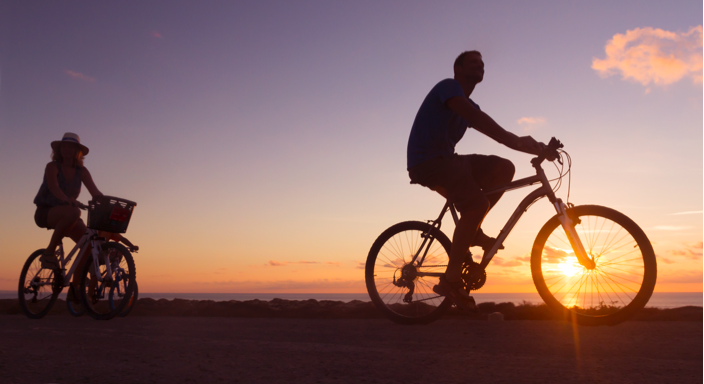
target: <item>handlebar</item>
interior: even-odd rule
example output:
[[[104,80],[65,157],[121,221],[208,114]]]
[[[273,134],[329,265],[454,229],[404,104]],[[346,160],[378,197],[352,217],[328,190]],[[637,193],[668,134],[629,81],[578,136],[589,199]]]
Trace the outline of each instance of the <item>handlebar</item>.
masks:
[[[547,145],[546,145],[538,156],[538,157],[532,159],[531,162],[534,166],[538,166],[545,160],[553,161],[559,157],[558,149],[565,147],[561,142],[554,137],[553,136]]]

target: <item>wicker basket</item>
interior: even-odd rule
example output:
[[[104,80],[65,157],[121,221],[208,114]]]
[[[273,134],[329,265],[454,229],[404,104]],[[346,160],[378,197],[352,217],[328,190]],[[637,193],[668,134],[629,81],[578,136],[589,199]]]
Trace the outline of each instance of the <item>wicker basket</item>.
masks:
[[[136,203],[128,200],[111,196],[99,196],[88,202],[88,228],[115,233],[125,233],[127,228]]]

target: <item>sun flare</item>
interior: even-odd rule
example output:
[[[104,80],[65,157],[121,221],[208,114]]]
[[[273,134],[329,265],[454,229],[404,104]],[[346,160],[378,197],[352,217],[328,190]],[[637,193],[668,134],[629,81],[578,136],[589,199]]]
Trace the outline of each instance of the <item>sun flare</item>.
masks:
[[[568,261],[564,260],[558,264],[557,267],[560,272],[567,277],[571,277],[576,275],[582,270],[582,266],[578,262],[574,261]]]

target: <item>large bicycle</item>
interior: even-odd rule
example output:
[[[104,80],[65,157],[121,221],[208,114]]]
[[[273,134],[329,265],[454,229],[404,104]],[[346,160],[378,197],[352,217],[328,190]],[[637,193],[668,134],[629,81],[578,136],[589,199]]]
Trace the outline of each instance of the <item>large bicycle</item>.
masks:
[[[542,153],[530,161],[537,174],[483,192],[488,195],[536,184],[542,184],[522,200],[501,231],[491,249],[483,254],[479,264],[467,253],[462,269],[462,280],[467,293],[478,290],[487,282],[486,268],[524,212],[539,199],[547,197],[557,213],[541,227],[533,245],[531,255],[531,273],[536,289],[546,304],[565,319],[584,325],[613,325],[625,321],[646,305],[654,289],[657,273],[656,258],[651,244],[643,230],[627,216],[610,208],[594,205],[575,206],[564,202],[555,195],[564,177],[570,173],[571,159],[559,141],[553,138]],[[405,324],[429,323],[441,317],[452,305],[451,299],[436,294],[432,289],[446,269],[452,242],[440,229],[444,215],[449,211],[454,221],[458,221],[457,210],[447,201],[437,219],[425,222],[409,221],[393,225],[381,234],[372,245],[366,261],[365,276],[367,290],[374,305],[386,316],[394,322]],[[552,187],[541,165],[547,158],[555,159],[561,166],[556,188]]]
[[[132,303],[133,293],[136,288],[136,271],[133,257],[129,249],[119,243],[107,241],[98,235],[99,230],[121,233],[125,232],[136,203],[127,200],[109,196],[101,196],[90,201],[88,206],[80,206],[88,211],[88,227],[86,232],[66,257],[64,253],[63,244],[59,243],[55,254],[59,262],[60,269],[43,269],[39,259],[45,249],[40,249],[31,254],[25,263],[20,275],[18,291],[19,304],[26,316],[33,319],[39,319],[48,314],[64,287],[69,287],[67,302],[69,312],[75,316],[80,316],[85,312],[95,319],[104,320],[110,319],[124,312]],[[79,273],[80,289],[76,293],[71,280],[74,273]],[[81,271],[76,270],[84,257],[88,257]],[[67,268],[75,254],[76,258],[67,273]]]

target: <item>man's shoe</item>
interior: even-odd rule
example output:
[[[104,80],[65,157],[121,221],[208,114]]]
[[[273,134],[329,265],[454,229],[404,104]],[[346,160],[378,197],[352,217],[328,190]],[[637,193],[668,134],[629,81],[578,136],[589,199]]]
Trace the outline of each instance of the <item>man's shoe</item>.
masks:
[[[438,284],[433,287],[434,292],[442,296],[450,298],[458,308],[470,311],[476,311],[477,307],[473,298],[465,290],[462,282],[449,282],[443,275],[440,279]]]
[[[489,252],[498,239],[490,237],[483,232],[481,228],[479,228],[471,245],[472,246],[480,246],[484,252]],[[504,249],[503,244],[497,249]]]

